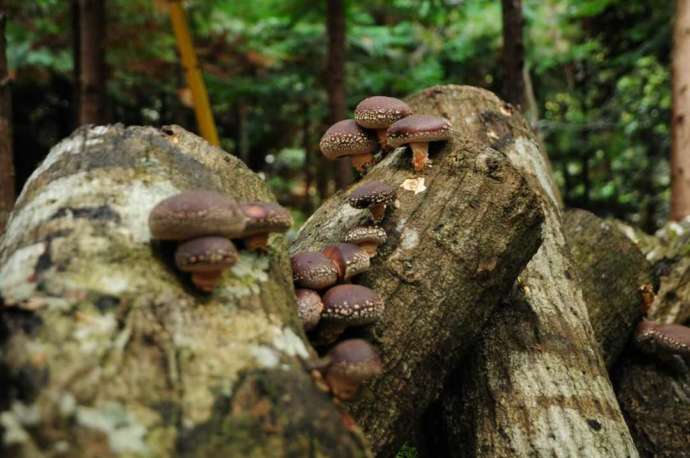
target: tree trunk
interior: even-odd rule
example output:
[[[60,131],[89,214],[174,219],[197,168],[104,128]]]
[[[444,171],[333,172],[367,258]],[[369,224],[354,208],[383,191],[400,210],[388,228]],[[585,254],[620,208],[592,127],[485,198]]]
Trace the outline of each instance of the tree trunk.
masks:
[[[0,235],[4,230],[6,221],[13,207],[15,199],[15,174],[13,153],[12,118],[12,110],[10,80],[7,64],[5,30],[7,17],[4,9],[4,5],[0,4],[0,40]]]
[[[483,132],[464,130],[461,121],[469,105],[484,103],[485,91],[451,86],[430,88],[407,100],[414,112],[447,116],[455,123],[455,133],[451,141],[431,148],[433,167],[419,176],[410,169],[410,152],[403,148],[397,149],[371,170],[361,181],[381,180],[398,188],[397,202],[382,225],[390,238],[372,261],[371,270],[358,277],[357,282],[373,288],[385,298],[386,310],[383,319],[370,330],[362,332],[376,344],[382,355],[385,373],[369,385],[360,398],[349,406],[350,411],[368,434],[377,456],[393,456],[410,434],[426,408],[439,394],[446,374],[461,358],[502,297],[507,293],[518,273],[538,247],[542,217],[535,195],[528,191],[528,184],[502,154],[489,147]],[[337,193],[306,222],[292,247],[291,252],[318,249],[342,239],[346,231],[367,221],[367,211],[353,209],[346,202],[346,193]],[[442,103],[440,97],[460,90],[467,99],[449,104]],[[533,133],[526,131],[516,135],[517,141],[528,143]],[[486,116],[499,115],[490,108]]]
[[[522,110],[526,109],[525,100],[524,60],[523,27],[522,0],[502,0],[502,26],[503,42],[502,55],[503,77],[503,97],[510,103]]]
[[[672,115],[672,126],[671,179],[672,183],[671,198],[671,219],[678,221],[690,215],[690,92],[688,88],[690,81],[690,0],[676,0],[676,10],[673,34],[672,71],[672,96],[673,100]]]
[[[211,296],[199,295],[173,267],[171,245],[151,242],[147,221],[149,211],[159,200],[185,189],[202,188],[228,193],[240,200],[275,200],[263,182],[239,161],[178,127],[155,128],[104,126],[80,129],[55,147],[27,182],[0,243],[0,397],[0,423],[4,432],[0,455],[18,457],[184,456],[188,457],[367,456],[366,444],[358,430],[312,382],[303,364],[311,353],[296,314],[286,240],[281,236],[273,237],[268,255],[241,253],[240,260]]]
[[[345,0],[327,0],[327,16],[328,50],[328,59],[326,73],[329,108],[329,122],[333,124],[347,117],[347,108],[345,78],[346,52],[346,21]],[[337,189],[342,189],[348,186],[353,180],[352,168],[348,157],[336,160],[335,180]]]
[[[613,367],[626,345],[635,327],[642,317],[642,299],[640,288],[646,285],[652,287],[653,280],[651,266],[637,246],[622,233],[616,226],[597,217],[591,213],[583,210],[570,210],[564,213],[563,225],[564,231],[576,269],[581,282],[582,291],[596,340],[609,369]]]
[[[80,72],[79,77],[79,110],[78,121],[79,125],[88,124],[98,124],[106,121],[105,96],[106,80],[105,47],[105,31],[106,27],[105,12],[105,0],[79,0],[78,10],[79,14],[79,56],[78,60]]]
[[[522,171],[540,197],[540,204],[545,216],[542,246],[520,275],[509,299],[497,309],[469,357],[451,380],[444,403],[451,450],[453,456],[637,456],[636,451],[618,406],[591,326],[575,268],[571,259],[563,231],[556,190],[550,177],[548,162],[524,120],[493,95],[473,89],[452,87],[423,93],[410,101],[444,113],[462,132],[479,133],[479,140],[495,140],[496,147],[504,151],[512,164]]]

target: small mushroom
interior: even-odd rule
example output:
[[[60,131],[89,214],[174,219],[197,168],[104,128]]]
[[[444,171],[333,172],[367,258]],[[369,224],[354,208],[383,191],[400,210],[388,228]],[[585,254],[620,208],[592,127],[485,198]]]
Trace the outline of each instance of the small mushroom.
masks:
[[[251,203],[245,203],[241,205],[242,210],[248,221],[242,234],[247,248],[252,251],[261,250],[265,250],[267,243],[269,233],[276,232],[286,232],[292,225],[292,218],[289,211],[276,203],[253,202]]]
[[[206,292],[212,292],[219,282],[224,271],[236,263],[238,259],[238,253],[231,241],[222,237],[209,236],[191,240],[181,244],[177,248],[175,254],[175,262],[180,271],[192,273],[191,281],[199,290]]]
[[[352,207],[360,209],[363,208],[369,208],[372,218],[375,223],[382,221],[385,215],[386,206],[395,200],[396,193],[395,188],[385,183],[378,181],[369,181],[353,191],[348,198],[348,202]]]
[[[345,284],[332,287],[324,294],[322,299],[324,306],[318,331],[317,344],[322,345],[334,342],[346,328],[371,324],[381,318],[385,307],[383,299],[373,290],[363,286],[354,284]]]
[[[358,246],[350,243],[340,243],[327,246],[321,252],[334,263],[338,271],[338,281],[344,281],[348,280],[352,277],[369,269],[370,265],[369,257],[368,253]]]
[[[638,326],[635,335],[635,340],[639,348],[648,353],[658,353],[677,354],[684,357],[690,356],[690,328],[676,324],[659,324],[651,320],[643,319]]]
[[[386,242],[387,236],[385,230],[377,226],[359,226],[361,227],[356,227],[347,232],[344,240],[345,242],[359,245],[370,257],[376,256],[378,247]]]
[[[396,148],[404,145],[409,144],[413,152],[413,158],[412,163],[416,172],[422,172],[427,165],[428,161],[428,142],[443,141],[450,139],[451,133],[451,123],[446,119],[441,117],[430,115],[412,115],[398,121],[391,125],[387,131],[388,143],[391,147]]]
[[[362,100],[357,106],[354,112],[354,116],[356,123],[365,128],[371,129],[375,129],[380,146],[385,149],[387,146],[386,131],[388,127],[400,119],[408,116],[412,114],[411,108],[404,102],[396,98],[381,96],[374,96]]]
[[[323,154],[329,159],[333,160],[345,156],[350,156],[353,165],[361,174],[365,171],[367,167],[373,163],[373,155],[377,150],[377,143],[370,133],[361,128],[355,121],[347,119],[336,123],[329,128],[322,137],[320,141],[320,148]]]
[[[300,252],[291,257],[291,261],[293,273],[293,281],[298,287],[319,290],[332,286],[337,282],[338,276],[338,271],[336,266],[330,259],[319,252]]]
[[[309,331],[314,328],[315,328],[319,321],[324,306],[320,296],[317,292],[309,289],[296,289],[295,292],[297,303],[297,309],[298,315],[302,321],[304,330]]]
[[[149,216],[149,225],[153,238],[160,240],[174,240],[181,241],[210,235],[237,238],[245,228],[246,218],[235,200],[228,196],[217,192],[196,190],[198,191],[186,191],[165,199],[157,204],[152,210]]]
[[[339,343],[329,351],[328,356],[330,363],[324,371],[324,378],[335,397],[341,400],[351,400],[355,398],[361,385],[381,374],[383,367],[380,357],[372,345],[361,339],[349,339]]]

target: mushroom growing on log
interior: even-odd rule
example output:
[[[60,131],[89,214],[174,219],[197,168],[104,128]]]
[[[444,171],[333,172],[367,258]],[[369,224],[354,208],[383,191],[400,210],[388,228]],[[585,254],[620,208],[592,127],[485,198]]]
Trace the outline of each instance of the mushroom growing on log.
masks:
[[[277,232],[281,233],[285,232],[291,227],[293,223],[291,215],[289,211],[278,204],[261,202],[252,202],[239,205],[247,219],[246,225],[241,235],[245,242],[246,247],[251,251],[265,250],[268,242],[268,234]]]
[[[377,150],[377,143],[370,133],[360,127],[352,120],[344,120],[338,122],[332,126],[325,132],[320,141],[320,148],[324,156],[332,160],[342,157],[350,156],[353,166],[361,173],[365,172],[368,167],[373,163],[374,159],[373,155]]]
[[[395,188],[381,181],[369,181],[358,186],[355,190],[351,192],[348,198],[348,203],[353,207],[358,209],[369,208],[374,223],[379,223],[383,220],[387,208],[394,200],[396,196],[396,192]]]
[[[214,296],[198,296],[186,290],[158,252],[151,249],[147,217],[156,203],[185,189],[204,187],[242,201],[275,201],[262,180],[237,159],[180,128],[124,127],[116,125],[81,128],[54,148],[26,184],[0,243],[0,381],[0,414],[2,429],[0,456],[25,457],[55,456],[102,457],[123,456],[252,457],[299,456],[368,457],[371,453],[356,426],[343,427],[342,416],[328,396],[318,389],[304,367],[304,360],[314,357],[297,315],[285,237],[277,235],[268,256],[244,252]]]
[[[451,125],[450,121],[442,117],[433,115],[423,115],[412,115],[399,120],[390,126],[386,133],[389,145],[394,148],[409,144],[413,154],[412,163],[413,167],[416,172],[421,172],[429,165],[428,154],[429,143],[433,142],[450,140],[451,136]]]
[[[509,163],[506,156],[492,149],[479,135],[454,132],[452,141],[442,144],[435,155],[435,166],[423,176],[413,178],[415,186],[409,187],[410,173],[403,149],[395,150],[371,169],[362,180],[362,185],[375,181],[385,182],[396,189],[398,204],[382,225],[389,237],[385,254],[379,254],[370,270],[358,276],[358,282],[381,295],[386,305],[383,316],[368,333],[381,354],[383,369],[381,376],[364,385],[358,398],[346,405],[354,418],[366,431],[378,456],[394,456],[420,420],[427,406],[438,397],[450,367],[459,362],[501,299],[507,294],[518,274],[540,245],[543,216],[535,194],[519,171]],[[368,215],[354,210],[347,203],[348,194],[340,193],[325,202],[303,226],[290,251],[321,250],[324,246],[342,241],[350,228],[367,223]],[[432,114],[434,109],[417,101],[410,108]],[[462,110],[460,102],[437,114],[446,117],[451,110]],[[471,93],[465,104],[481,99]],[[526,139],[533,139],[532,133],[525,132]]]
[[[365,128],[375,130],[380,146],[384,149],[388,148],[386,132],[390,125],[403,118],[412,114],[412,111],[406,103],[396,98],[381,96],[373,96],[365,99],[360,102],[355,109],[354,114],[354,118],[356,123]]]
[[[328,353],[329,363],[324,372],[324,378],[333,394],[340,400],[351,400],[355,398],[361,385],[379,375],[382,371],[381,359],[375,349],[367,341],[360,339],[349,339],[335,345]]]
[[[200,290],[206,292],[212,292],[217,286],[224,271],[236,263],[239,257],[238,253],[231,241],[222,237],[209,237],[196,238],[180,244],[175,251],[175,264],[181,271],[191,273],[192,283]]]

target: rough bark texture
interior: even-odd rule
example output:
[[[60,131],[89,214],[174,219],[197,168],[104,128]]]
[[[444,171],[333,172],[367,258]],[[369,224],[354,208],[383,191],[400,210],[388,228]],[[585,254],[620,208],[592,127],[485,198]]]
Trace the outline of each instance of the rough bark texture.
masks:
[[[510,299],[495,312],[470,356],[456,372],[449,385],[449,397],[444,400],[451,454],[457,456],[637,456],[636,451],[614,395],[602,357],[599,353],[578,279],[564,237],[556,192],[545,157],[523,119],[492,94],[467,88],[451,87],[423,95],[427,104],[446,114],[456,127],[469,132],[482,132],[486,139],[493,138],[512,163],[523,172],[539,195],[545,218],[542,245],[518,279]]]
[[[690,83],[690,2],[686,0],[676,0],[676,7],[673,34],[672,72],[672,127],[671,178],[671,219],[678,221],[690,215],[690,91],[688,91]]]
[[[80,125],[89,123],[96,124],[105,122],[106,113],[105,104],[106,71],[105,56],[105,32],[106,28],[105,13],[105,0],[79,0],[79,36],[80,44],[78,50],[80,54],[79,61],[79,112],[78,121]]]
[[[412,170],[409,150],[397,149],[371,170],[362,181],[380,180],[398,187],[398,202],[382,223],[390,238],[374,259],[371,270],[357,278],[356,282],[372,287],[385,298],[386,312],[382,320],[366,334],[383,354],[384,374],[369,385],[358,401],[349,405],[349,409],[367,433],[378,456],[392,456],[407,438],[428,404],[438,396],[448,370],[458,362],[500,299],[507,293],[517,274],[538,248],[542,217],[538,203],[524,179],[502,154],[491,148],[483,132],[466,130],[462,121],[468,108],[481,105],[489,96],[482,90],[449,86],[431,88],[409,98],[408,102],[415,112],[447,116],[456,122],[452,141],[431,146],[432,167],[417,176]],[[368,211],[352,209],[346,202],[346,193],[339,193],[326,202],[305,224],[290,251],[318,249],[329,243],[340,241],[348,229],[368,221]],[[468,100],[446,104],[443,98],[460,90]],[[504,116],[491,106],[485,113],[486,117]]]
[[[502,60],[503,79],[502,92],[505,100],[523,110],[525,109],[525,101],[526,91],[524,75],[524,54],[522,0],[502,0],[502,33],[503,37]]]
[[[345,78],[346,52],[346,21],[345,0],[327,0],[327,22],[326,26],[328,35],[328,52],[326,74],[329,108],[329,122],[333,124],[347,117],[347,108]],[[341,158],[336,161],[336,170],[335,174],[336,188],[341,189],[346,187],[353,182],[353,173],[349,158]]]
[[[641,456],[675,458],[690,457],[688,446],[690,442],[690,372],[682,373],[647,355],[641,354],[631,345],[617,369],[615,377],[618,398]]]
[[[12,112],[10,82],[8,73],[6,51],[5,28],[7,17],[3,10],[4,6],[0,1],[0,234],[4,232],[4,227],[15,200],[15,174],[12,143]]]
[[[629,239],[614,225],[584,210],[570,210],[564,213],[564,230],[573,260],[581,281],[583,295],[596,339],[600,346],[602,354],[609,368],[617,361],[636,325],[642,316],[640,287],[644,285],[652,286],[652,277],[651,266],[636,245]]]
[[[0,399],[1,456],[19,457],[145,457],[187,456],[191,457],[366,456],[362,435],[336,409],[330,399],[315,387],[302,363],[310,351],[296,314],[285,237],[273,236],[268,255],[244,253],[212,296],[198,295],[186,279],[172,268],[172,246],[151,242],[147,221],[149,210],[160,200],[183,189],[201,188],[225,192],[241,200],[275,200],[261,180],[236,159],[180,128],[108,127],[82,128],[56,146],[26,184],[0,244]]]

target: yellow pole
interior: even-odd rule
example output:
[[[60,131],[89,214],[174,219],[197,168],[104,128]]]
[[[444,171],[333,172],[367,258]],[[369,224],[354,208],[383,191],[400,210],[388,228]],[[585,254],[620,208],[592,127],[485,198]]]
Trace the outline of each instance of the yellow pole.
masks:
[[[189,87],[191,91],[196,118],[201,135],[212,145],[219,145],[219,140],[202,74],[199,66],[186,20],[185,13],[180,0],[169,0],[169,10],[170,16],[187,81]]]

